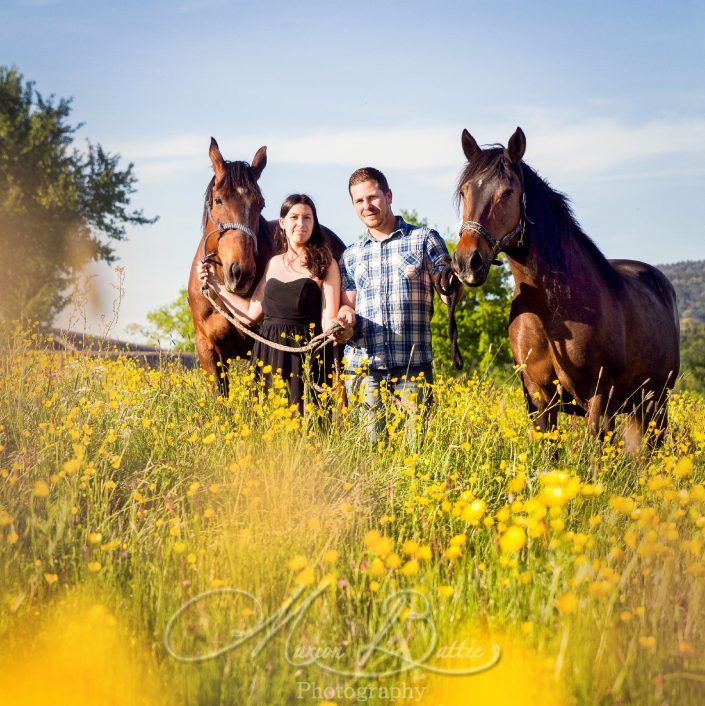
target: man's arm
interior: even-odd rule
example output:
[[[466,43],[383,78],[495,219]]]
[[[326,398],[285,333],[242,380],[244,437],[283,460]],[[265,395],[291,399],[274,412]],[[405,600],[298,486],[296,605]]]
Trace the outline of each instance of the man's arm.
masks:
[[[443,272],[450,263],[450,256],[445,242],[436,230],[430,230],[426,239],[425,246],[425,252],[429,274],[442,302],[448,306],[448,301],[447,296],[441,294],[439,290],[440,279]]]

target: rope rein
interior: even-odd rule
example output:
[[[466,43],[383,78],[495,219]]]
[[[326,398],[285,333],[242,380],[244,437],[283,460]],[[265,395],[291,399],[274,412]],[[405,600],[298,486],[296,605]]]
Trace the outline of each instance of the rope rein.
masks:
[[[216,293],[211,284],[206,282],[202,285],[201,292],[215,310],[227,320],[243,334],[271,348],[288,353],[304,353],[317,350],[330,342],[335,342],[334,334],[345,329],[342,325],[336,322],[326,331],[314,337],[305,346],[290,346],[271,341],[257,334],[239,320],[231,311],[227,310],[216,301],[211,292]]]

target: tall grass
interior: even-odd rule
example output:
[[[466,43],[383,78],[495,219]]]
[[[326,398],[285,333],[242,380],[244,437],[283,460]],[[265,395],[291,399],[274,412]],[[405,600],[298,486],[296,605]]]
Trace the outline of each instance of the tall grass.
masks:
[[[129,359],[97,359],[49,351],[36,331],[3,325],[0,361],[0,703],[268,704],[416,700],[422,703],[701,704],[705,698],[703,590],[705,403],[696,396],[678,395],[670,400],[671,426],[658,453],[626,457],[617,434],[601,443],[589,437],[583,422],[564,417],[558,430],[545,436],[532,431],[516,379],[498,383],[484,376],[439,379],[428,421],[409,435],[400,406],[388,401],[388,438],[374,447],[367,441],[354,409],[301,419],[277,391],[265,393],[243,366],[233,376],[229,400],[214,398],[206,375],[174,366],[147,370]],[[494,645],[503,650],[500,663],[473,676],[444,676],[427,669],[480,670],[492,663]],[[246,634],[274,615],[280,619],[244,640]],[[426,665],[405,670],[415,659]]]

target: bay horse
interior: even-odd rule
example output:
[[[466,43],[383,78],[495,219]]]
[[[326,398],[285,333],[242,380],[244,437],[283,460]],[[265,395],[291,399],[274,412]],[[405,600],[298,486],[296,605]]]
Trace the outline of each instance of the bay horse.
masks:
[[[201,292],[201,284],[196,273],[196,264],[205,258],[214,265],[215,273],[224,283],[226,289],[243,297],[251,296],[265,269],[267,263],[274,253],[274,234],[279,221],[266,221],[262,215],[265,204],[258,182],[267,162],[267,149],[263,146],[256,152],[251,164],[243,161],[225,161],[215,139],[211,138],[209,154],[214,174],[205,192],[202,220],[202,235],[191,265],[188,286],[188,300],[195,328],[196,350],[203,369],[215,377],[220,394],[228,398],[228,370],[231,362],[237,358],[246,359],[252,346],[252,340],[240,332],[224,317],[216,311]],[[338,260],[346,246],[335,233],[321,224],[334,257]]]
[[[659,444],[667,427],[667,390],[673,387],[679,370],[679,321],[674,288],[666,276],[652,265],[632,260],[608,260],[577,223],[566,196],[556,191],[523,161],[527,138],[518,127],[505,147],[496,144],[482,150],[467,130],[462,133],[462,146],[467,162],[460,176],[456,192],[457,205],[462,205],[463,223],[451,266],[463,285],[482,286],[499,252],[505,253],[515,282],[509,324],[509,339],[515,362],[519,367],[528,410],[540,432],[555,427],[559,410],[587,416],[592,433],[601,436],[612,430],[617,412],[628,412],[626,440],[629,451],[635,451],[652,421],[660,432],[649,443]]]

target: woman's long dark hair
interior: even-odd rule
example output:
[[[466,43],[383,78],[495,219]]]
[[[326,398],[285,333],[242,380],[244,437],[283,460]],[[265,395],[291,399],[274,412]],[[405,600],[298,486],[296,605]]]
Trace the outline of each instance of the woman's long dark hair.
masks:
[[[314,225],[310,239],[305,244],[305,257],[302,264],[311,274],[315,279],[324,280],[332,259],[332,255],[327,238],[320,227],[314,202],[307,194],[292,194],[287,197],[282,204],[280,211],[280,218],[284,219],[291,209],[296,205],[306,205],[310,207],[313,213]],[[281,254],[288,251],[288,243],[284,230],[278,224],[275,235],[275,254]]]

